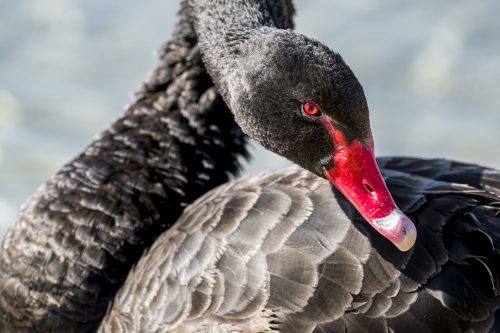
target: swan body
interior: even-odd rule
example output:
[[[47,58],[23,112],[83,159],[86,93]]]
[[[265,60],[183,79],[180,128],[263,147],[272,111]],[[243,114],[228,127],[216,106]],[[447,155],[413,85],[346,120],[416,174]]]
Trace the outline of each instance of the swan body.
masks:
[[[297,167],[282,172],[266,173],[228,183],[209,192],[187,208],[177,224],[161,236],[132,271],[103,322],[99,332],[351,332],[497,332],[500,328],[499,294],[500,258],[500,173],[494,170],[443,160],[427,160],[404,158],[379,159],[382,172],[397,203],[417,224],[419,236],[413,250],[403,253],[368,226],[348,201],[325,180]]]

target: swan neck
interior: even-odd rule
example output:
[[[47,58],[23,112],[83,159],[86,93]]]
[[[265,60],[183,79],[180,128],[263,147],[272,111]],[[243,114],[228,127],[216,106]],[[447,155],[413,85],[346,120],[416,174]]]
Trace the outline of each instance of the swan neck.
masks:
[[[190,4],[192,13],[192,21],[199,40],[199,44],[205,54],[209,55],[215,54],[232,57],[237,56],[239,47],[249,39],[263,27],[275,27],[277,26],[266,0],[190,0]]]
[[[217,92],[205,70],[190,21],[186,16],[187,8],[183,2],[177,27],[172,40],[162,48],[158,65],[136,96],[136,100],[123,115],[72,161],[67,164],[34,195],[27,201],[16,222],[6,234],[0,245],[0,332],[95,332],[110,302],[126,277],[128,272],[144,250],[150,246],[158,235],[174,223],[187,205],[212,188],[228,180],[229,175],[238,173],[241,158],[246,156],[246,139]]]
[[[276,29],[288,29],[293,28],[292,18],[294,11],[293,6],[290,0],[188,0],[191,10],[191,17],[198,39],[200,49],[203,55],[203,60],[207,69],[219,91],[229,105],[229,99],[228,77],[240,66],[239,62],[247,50],[257,47],[256,42],[262,34],[267,34]]]

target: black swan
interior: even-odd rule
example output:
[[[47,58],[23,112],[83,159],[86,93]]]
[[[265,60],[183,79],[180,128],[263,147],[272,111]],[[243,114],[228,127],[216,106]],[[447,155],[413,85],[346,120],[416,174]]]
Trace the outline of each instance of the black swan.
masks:
[[[418,231],[417,242],[414,226],[394,205],[375,164],[366,103],[362,87],[340,56],[319,42],[277,26],[272,11],[273,1],[190,0],[192,19],[207,70],[244,132],[270,150],[288,158],[307,170],[294,168],[282,173],[266,173],[228,183],[209,192],[187,208],[176,225],[162,235],[140,260],[115,298],[100,328],[102,332],[498,332],[500,328],[500,173],[494,170],[443,160],[424,160],[405,158],[381,159],[379,163],[395,201],[415,221]]]
[[[500,173],[490,169],[443,160],[387,159],[378,162],[397,204],[416,222],[419,236],[414,247],[414,225],[395,207],[375,164],[366,103],[361,86],[340,56],[314,40],[279,28],[291,27],[282,12],[291,13],[289,1],[185,1],[183,11],[193,21],[206,67],[244,131],[270,149],[289,158],[310,171],[294,168],[281,173],[263,174],[222,185],[189,206],[175,226],[161,236],[130,273],[100,327],[102,332],[262,332],[271,331],[294,332],[494,332],[500,329],[498,285],[500,222]],[[182,153],[183,144],[197,147],[175,121],[167,133],[149,133],[131,116],[137,113],[146,121],[172,79],[146,91],[158,98],[149,108],[132,107],[128,114],[44,187],[27,205],[19,223],[4,241],[1,266],[2,312],[6,329],[49,331],[92,330],[123,278],[122,274],[154,239],[157,232],[169,227],[187,203],[216,182],[202,183],[195,194],[185,192],[189,180],[178,174],[170,175],[170,168],[184,171],[186,160],[174,165],[168,159],[159,175],[139,177],[145,163],[153,173],[159,165],[132,158],[137,150],[149,153],[148,145],[176,138],[175,144],[154,146],[159,156],[164,148],[176,147],[166,157]],[[368,227],[354,207],[322,177],[326,177],[344,193],[375,228]],[[123,129],[162,140],[152,142],[122,135],[116,129]],[[235,171],[234,157],[245,152],[236,144],[224,166]],[[101,159],[109,157],[111,162],[131,162],[130,174]],[[201,162],[193,170],[195,176],[205,164],[206,154],[200,147]],[[38,245],[35,225],[48,236]],[[112,147],[115,140],[127,148],[124,154]],[[228,126],[241,135],[228,118]],[[138,207],[132,217],[124,215]],[[70,194],[78,195],[78,206]],[[164,204],[175,213],[164,211]],[[163,196],[167,189],[174,193]]]

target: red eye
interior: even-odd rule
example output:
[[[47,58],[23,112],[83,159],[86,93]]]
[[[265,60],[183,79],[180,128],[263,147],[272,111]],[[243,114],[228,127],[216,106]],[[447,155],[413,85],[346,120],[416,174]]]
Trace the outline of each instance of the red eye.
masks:
[[[303,112],[308,115],[311,116],[320,116],[321,114],[321,112],[317,104],[311,101],[309,101],[303,104]]]

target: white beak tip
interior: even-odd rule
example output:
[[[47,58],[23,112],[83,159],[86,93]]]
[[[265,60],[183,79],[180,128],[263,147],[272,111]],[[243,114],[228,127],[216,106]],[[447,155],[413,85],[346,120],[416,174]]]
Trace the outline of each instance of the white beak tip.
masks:
[[[395,209],[386,217],[373,220],[373,224],[376,230],[395,245],[399,250],[404,252],[410,250],[415,244],[417,236],[417,231],[415,226],[409,218],[398,209]]]

